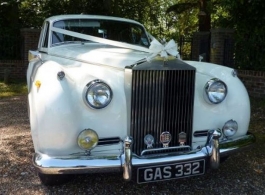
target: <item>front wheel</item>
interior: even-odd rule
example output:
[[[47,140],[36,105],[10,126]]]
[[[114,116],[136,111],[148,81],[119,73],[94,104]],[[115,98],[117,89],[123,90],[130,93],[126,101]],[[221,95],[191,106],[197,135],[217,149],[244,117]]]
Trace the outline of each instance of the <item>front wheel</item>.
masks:
[[[59,185],[69,182],[72,178],[73,180],[74,175],[57,174],[44,174],[39,172],[38,175],[42,183],[43,184],[48,186],[55,185]]]

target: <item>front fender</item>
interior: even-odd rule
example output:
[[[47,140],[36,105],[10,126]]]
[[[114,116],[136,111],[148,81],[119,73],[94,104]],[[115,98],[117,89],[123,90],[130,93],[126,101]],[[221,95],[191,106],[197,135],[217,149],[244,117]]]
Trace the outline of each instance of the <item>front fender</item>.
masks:
[[[250,103],[248,94],[246,88],[237,76],[232,74],[234,70],[230,68],[209,63],[198,62],[188,61],[187,63],[195,67],[197,71],[196,76],[195,92],[194,115],[194,120],[193,131],[196,131],[219,128],[222,129],[224,123],[231,119],[237,120],[238,124],[238,132],[233,136],[236,138],[244,135],[247,133],[250,119]],[[219,104],[211,104],[204,100],[204,89],[206,82],[213,78],[217,78],[225,82],[228,89],[228,93],[224,101]],[[201,137],[202,138],[194,138],[194,141],[200,141],[204,142],[205,138]]]
[[[81,64],[78,66],[65,67],[53,61],[48,61],[39,67],[34,77],[31,89],[29,93],[30,118],[31,128],[35,151],[48,154],[61,154],[61,155],[73,153],[82,152],[76,141],[78,134],[84,129],[90,128],[96,131],[100,137],[121,137],[126,135],[126,112],[126,102],[123,88],[124,84],[123,73],[122,71],[104,69],[103,67],[94,68],[87,64]],[[111,103],[105,108],[98,110],[90,108],[85,105],[83,98],[83,92],[85,85],[95,79],[100,79],[108,83],[112,88],[114,95]],[[57,72],[64,71],[66,77],[61,80],[57,77]],[[34,84],[37,82],[41,83],[39,87]],[[121,147],[117,145],[112,147],[116,148]]]

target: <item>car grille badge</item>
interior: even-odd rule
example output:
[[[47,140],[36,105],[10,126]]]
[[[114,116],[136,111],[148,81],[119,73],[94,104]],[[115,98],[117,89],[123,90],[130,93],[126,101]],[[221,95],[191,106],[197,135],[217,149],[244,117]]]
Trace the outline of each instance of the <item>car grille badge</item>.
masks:
[[[187,138],[187,136],[185,132],[181,132],[180,134],[179,132],[179,142],[180,146],[184,146],[186,142]]]
[[[144,137],[144,142],[147,146],[147,148],[153,148],[154,141],[154,137],[152,135],[148,134]]]
[[[162,134],[160,136],[160,142],[164,145],[162,146],[166,148],[167,147],[168,147],[169,144],[172,138],[171,134],[167,131],[166,132],[162,132]]]

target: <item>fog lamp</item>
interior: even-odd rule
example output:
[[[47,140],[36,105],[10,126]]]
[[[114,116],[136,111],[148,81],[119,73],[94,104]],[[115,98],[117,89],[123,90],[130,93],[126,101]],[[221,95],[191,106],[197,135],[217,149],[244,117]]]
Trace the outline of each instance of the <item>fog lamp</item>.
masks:
[[[78,136],[77,141],[80,148],[86,150],[91,150],[96,147],[97,143],[98,145],[98,139],[99,141],[97,133],[93,130],[89,129],[86,129],[81,132],[80,133]]]
[[[237,132],[238,128],[238,123],[234,120],[230,119],[232,120],[227,121],[223,127],[222,129],[223,133],[226,137],[230,137],[232,136]]]

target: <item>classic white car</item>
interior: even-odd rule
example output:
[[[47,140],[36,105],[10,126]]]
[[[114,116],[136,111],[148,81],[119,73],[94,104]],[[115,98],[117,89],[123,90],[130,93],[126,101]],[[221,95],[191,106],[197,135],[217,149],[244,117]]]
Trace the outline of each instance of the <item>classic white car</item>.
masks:
[[[35,151],[33,162],[43,183],[48,185],[63,181],[68,175],[75,174],[102,172],[122,172],[125,180],[135,180],[139,183],[153,182],[202,175],[209,168],[218,168],[221,159],[226,157],[231,153],[251,145],[255,142],[255,137],[248,132],[250,116],[250,106],[248,94],[244,86],[237,76],[236,71],[230,68],[209,63],[190,61],[182,61],[179,56],[176,43],[172,40],[167,43],[161,44],[145,30],[144,26],[133,20],[113,17],[84,15],[63,15],[51,17],[45,20],[41,33],[38,46],[38,51],[29,51],[29,64],[27,73],[29,112],[31,130]]]

